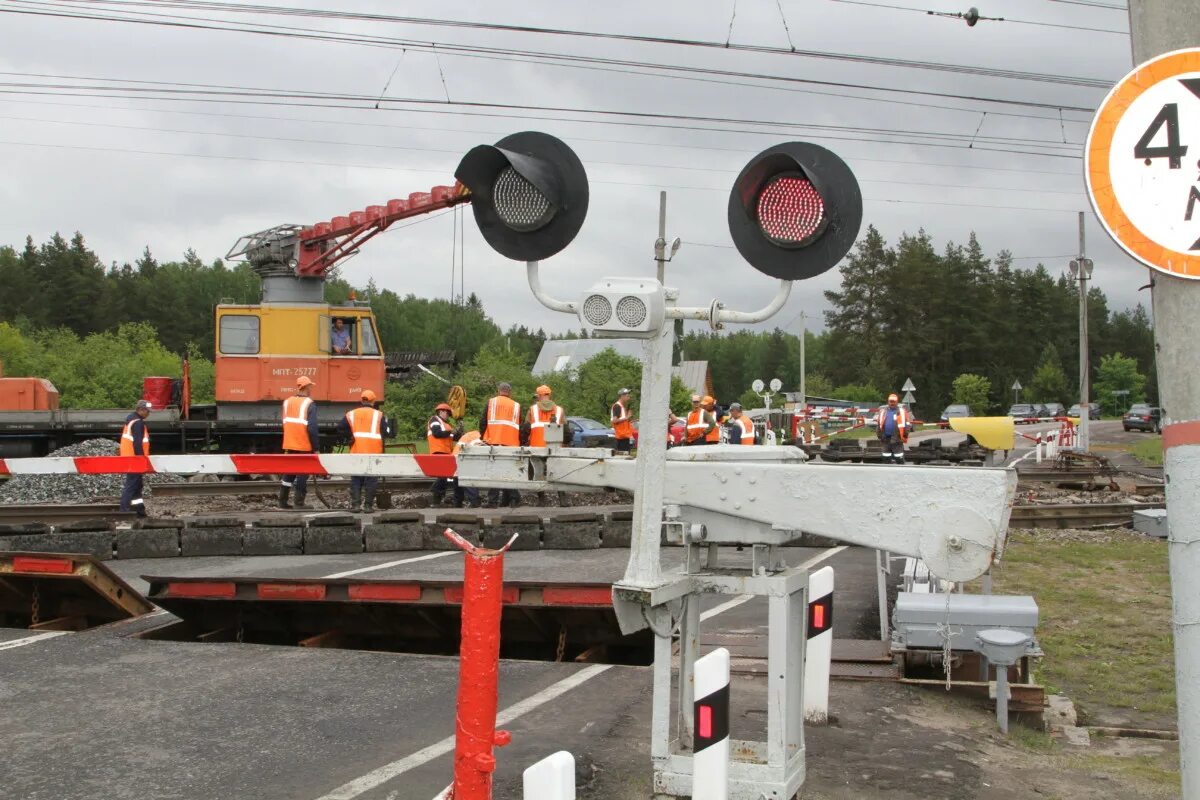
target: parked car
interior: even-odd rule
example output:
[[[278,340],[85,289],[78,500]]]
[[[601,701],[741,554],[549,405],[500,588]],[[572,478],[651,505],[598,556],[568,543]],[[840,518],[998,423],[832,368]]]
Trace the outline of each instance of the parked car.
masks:
[[[668,434],[668,447],[682,445],[685,439],[686,423],[682,420],[678,420],[669,425]],[[639,427],[636,421],[633,425],[633,446],[636,448],[639,442]]]
[[[972,414],[969,406],[964,404],[953,404],[946,407],[941,414],[939,422],[939,427],[948,427],[950,418],[970,417]]]
[[[1123,429],[1127,432],[1134,429],[1156,433],[1161,433],[1161,410],[1157,407],[1153,407],[1147,404],[1134,404],[1125,414],[1122,419]]]
[[[615,431],[610,427],[605,426],[593,419],[582,417],[567,417],[567,424],[571,434],[571,446],[578,447],[590,447],[615,448],[616,444]]]
[[[1061,403],[1054,402],[1042,404],[1042,412],[1039,416],[1053,418],[1067,416],[1065,407]]]
[[[1094,403],[1088,403],[1088,416],[1090,420],[1100,420],[1100,409],[1098,404]],[[1082,416],[1081,410],[1082,408],[1080,404],[1076,403],[1071,406],[1067,412],[1067,416],[1078,418]]]
[[[1020,422],[1029,420],[1037,417],[1038,408],[1030,404],[1013,404],[1008,411],[1007,416],[1013,417],[1015,422]]]

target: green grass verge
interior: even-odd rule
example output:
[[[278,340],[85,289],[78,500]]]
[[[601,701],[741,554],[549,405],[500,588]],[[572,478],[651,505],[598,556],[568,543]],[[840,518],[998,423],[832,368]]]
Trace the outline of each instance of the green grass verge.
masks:
[[[1047,656],[1037,666],[1037,678],[1050,692],[1065,692],[1085,715],[1102,715],[1104,709],[1128,709],[1163,718],[1163,724],[1170,724],[1175,706],[1172,640],[1170,632],[1171,607],[1166,543],[1127,532],[1106,533],[1091,540],[1039,539],[1036,532],[1012,532],[1002,563],[994,571],[996,593],[1033,594],[1041,611],[1037,636]]]
[[[1163,446],[1161,437],[1155,436],[1155,437],[1144,439],[1132,445],[1130,452],[1137,458],[1145,464],[1150,465],[1163,465]]]

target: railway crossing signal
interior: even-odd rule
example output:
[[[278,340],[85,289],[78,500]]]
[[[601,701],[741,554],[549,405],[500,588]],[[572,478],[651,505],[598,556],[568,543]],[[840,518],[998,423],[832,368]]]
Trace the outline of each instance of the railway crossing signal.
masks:
[[[493,145],[477,145],[463,157],[454,176],[470,189],[474,215],[480,231],[490,246],[505,257],[520,261],[539,261],[558,253],[572,241],[582,227],[588,209],[589,193],[586,171],[576,154],[560,139],[540,132],[526,131],[507,136]]]
[[[739,174],[730,193],[728,208],[729,229],[737,250],[756,270],[783,280],[801,280],[819,275],[837,264],[853,245],[862,222],[862,196],[853,172],[837,155],[818,145],[802,142],[788,142],[765,150],[750,161]]]

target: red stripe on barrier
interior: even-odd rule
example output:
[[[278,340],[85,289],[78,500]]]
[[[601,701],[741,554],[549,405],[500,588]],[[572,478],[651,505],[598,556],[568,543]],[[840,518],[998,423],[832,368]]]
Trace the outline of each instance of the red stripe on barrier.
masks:
[[[1162,430],[1163,451],[1175,446],[1200,445],[1200,421],[1191,421],[1189,422],[1178,422],[1167,425]]]
[[[426,476],[437,478],[449,478],[456,476],[457,466],[457,458],[452,455],[439,454],[435,455],[424,454],[426,455],[414,455],[413,457],[417,465]]]
[[[147,456],[103,456],[101,457],[74,457],[75,470],[80,474],[150,473],[156,472]]]
[[[612,606],[612,595],[610,587],[545,587],[542,591],[543,602],[547,605],[590,606]]]
[[[462,604],[464,597],[464,590],[462,586],[448,586],[443,589],[444,598],[447,603],[458,604]],[[502,603],[513,604],[519,601],[519,588],[514,586],[504,586],[501,591],[501,599]]]
[[[6,464],[4,459],[0,459],[0,475],[12,475],[8,468]]]
[[[236,585],[232,582],[179,582],[175,583],[168,583],[166,590],[166,597],[232,599],[236,594]]]
[[[74,572],[74,566],[72,561],[68,559],[46,558],[19,556],[14,556],[12,563],[13,571],[21,573],[70,574]]]
[[[328,475],[317,454],[244,454],[230,456],[235,468],[239,474]]]
[[[324,600],[326,595],[326,586],[322,584],[261,583],[257,587],[257,595],[259,599],[268,600]]]
[[[348,592],[350,600],[367,601],[411,602],[420,600],[422,592],[421,586],[416,584],[353,584],[348,587]]]

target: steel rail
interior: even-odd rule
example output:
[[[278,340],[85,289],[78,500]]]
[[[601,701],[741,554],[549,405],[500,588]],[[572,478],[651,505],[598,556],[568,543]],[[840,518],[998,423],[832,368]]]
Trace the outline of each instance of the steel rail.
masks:
[[[117,503],[90,503],[88,504],[0,504],[0,524],[12,524],[35,523],[56,524],[81,520],[96,520],[113,521],[132,520],[136,516],[131,512],[120,512]]]

